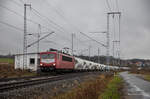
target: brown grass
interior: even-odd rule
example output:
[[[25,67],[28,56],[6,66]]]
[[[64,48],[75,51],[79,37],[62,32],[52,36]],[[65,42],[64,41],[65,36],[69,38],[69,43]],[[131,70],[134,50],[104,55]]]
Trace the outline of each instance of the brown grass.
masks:
[[[27,71],[23,71],[18,69],[16,70],[15,70],[13,65],[11,64],[0,64],[0,78],[6,78],[19,77],[32,76],[37,74]]]
[[[135,67],[131,69],[130,73],[141,74],[143,74],[150,75],[150,68],[144,68],[140,70],[137,70],[139,69]]]
[[[54,99],[97,99],[100,93],[102,93],[106,87],[108,83],[112,78],[112,74],[111,76],[109,75],[110,76],[106,75],[101,75],[95,80],[91,80],[87,82],[85,82],[81,84],[76,88],[71,91],[64,94],[59,95],[53,98]]]

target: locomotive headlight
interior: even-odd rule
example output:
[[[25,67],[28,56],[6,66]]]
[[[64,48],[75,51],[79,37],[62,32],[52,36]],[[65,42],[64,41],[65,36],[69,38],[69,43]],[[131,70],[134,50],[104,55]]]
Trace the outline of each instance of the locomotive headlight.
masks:
[[[40,64],[41,67],[43,64]]]
[[[57,64],[54,63],[53,65],[55,66]]]

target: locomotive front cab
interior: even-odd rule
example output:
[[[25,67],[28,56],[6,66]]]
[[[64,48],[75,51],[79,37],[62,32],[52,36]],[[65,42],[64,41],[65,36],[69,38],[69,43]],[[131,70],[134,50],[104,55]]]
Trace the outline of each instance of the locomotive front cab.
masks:
[[[46,53],[40,53],[40,67],[42,71],[51,71],[55,70],[56,66],[56,53],[48,52]]]

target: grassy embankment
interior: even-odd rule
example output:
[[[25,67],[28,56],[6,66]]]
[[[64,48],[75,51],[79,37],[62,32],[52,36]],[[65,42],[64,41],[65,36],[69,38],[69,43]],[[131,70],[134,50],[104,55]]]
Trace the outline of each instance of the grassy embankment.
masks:
[[[120,90],[122,86],[122,80],[119,76],[115,76],[108,84],[106,90],[105,89],[104,93],[101,94],[98,99],[121,99],[121,94],[122,94]]]
[[[53,98],[54,99],[120,99],[121,95],[120,97],[121,92],[119,91],[121,88],[122,79],[118,76],[114,76],[110,75],[108,76],[103,75],[99,76],[96,80],[92,81],[90,81],[83,83],[76,88],[71,91],[64,94],[59,95]]]
[[[18,77],[33,76],[37,74],[35,73],[31,72],[24,70],[24,71],[17,69],[16,71],[14,68],[14,59],[8,58],[0,58],[0,78],[7,78]]]

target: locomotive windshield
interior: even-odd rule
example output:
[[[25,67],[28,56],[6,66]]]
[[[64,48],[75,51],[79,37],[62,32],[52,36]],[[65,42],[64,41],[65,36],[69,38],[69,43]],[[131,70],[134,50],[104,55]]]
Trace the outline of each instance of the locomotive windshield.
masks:
[[[43,59],[54,59],[55,58],[55,54],[42,54],[41,57]]]
[[[46,63],[51,63],[55,62],[55,54],[41,54],[41,62]]]

